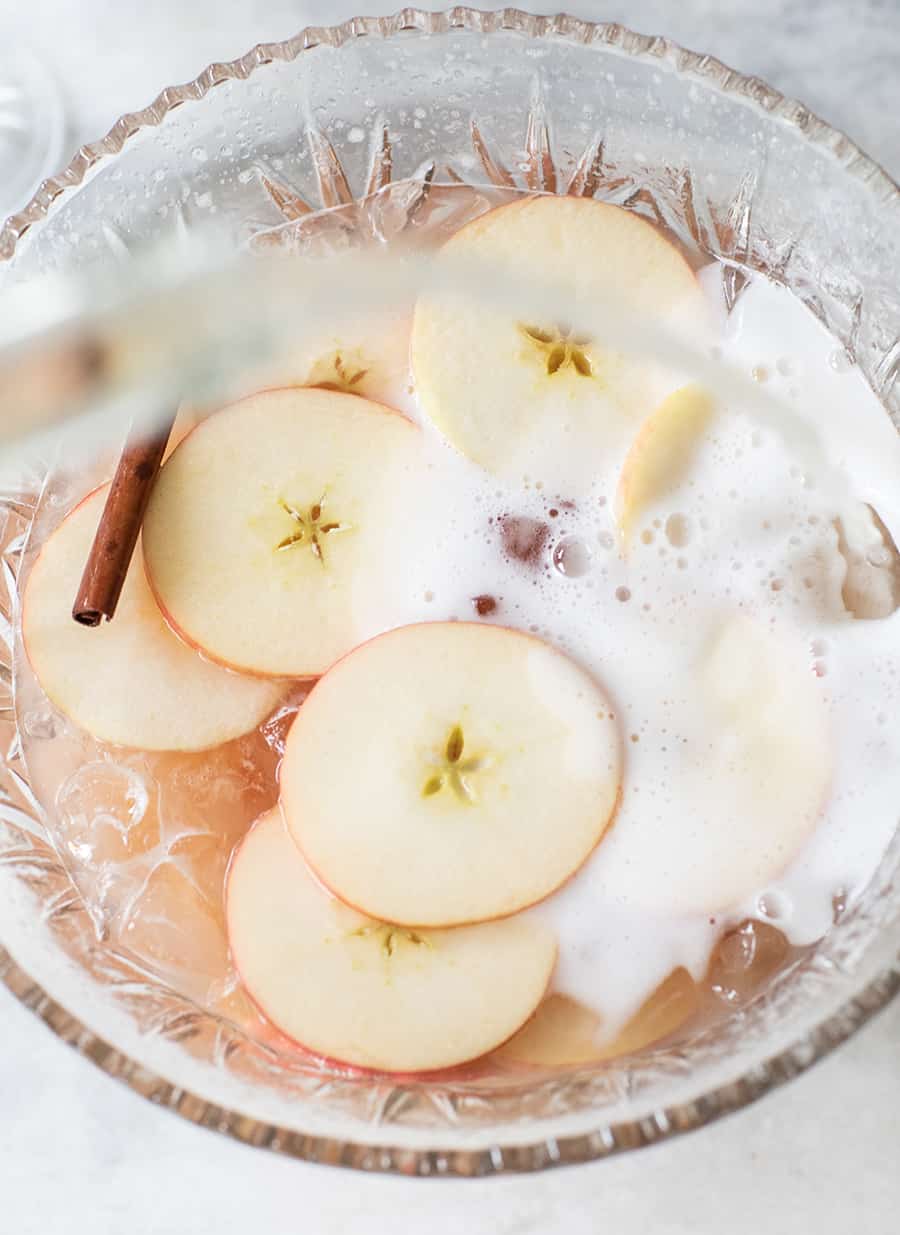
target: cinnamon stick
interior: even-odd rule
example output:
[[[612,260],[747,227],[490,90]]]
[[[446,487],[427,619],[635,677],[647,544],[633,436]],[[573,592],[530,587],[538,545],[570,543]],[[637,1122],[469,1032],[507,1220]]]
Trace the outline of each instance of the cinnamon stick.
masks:
[[[91,627],[97,627],[103,618],[109,621],[113,617],[133,554],[151,492],[159,470],[175,418],[174,414],[150,434],[145,430],[131,433],[121,455],[82,577],[72,612],[75,622]]]

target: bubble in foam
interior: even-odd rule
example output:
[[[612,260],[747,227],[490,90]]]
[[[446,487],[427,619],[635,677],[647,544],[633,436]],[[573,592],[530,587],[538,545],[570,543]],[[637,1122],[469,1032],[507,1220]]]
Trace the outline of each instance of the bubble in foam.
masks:
[[[552,558],[553,564],[557,571],[565,577],[578,578],[587,574],[590,569],[591,561],[591,555],[588,546],[582,541],[572,536],[559,541],[553,549]]]
[[[615,593],[616,599],[621,602],[627,602],[631,597],[631,590],[624,586],[616,587]]]
[[[757,901],[757,908],[760,915],[764,920],[785,922],[790,919],[793,907],[789,898],[782,892],[769,890],[761,895]]]
[[[845,348],[838,348],[830,353],[828,360],[829,366],[837,373],[846,373],[852,368],[852,361]]]
[[[689,519],[683,513],[674,513],[667,518],[665,525],[665,534],[672,547],[683,548],[691,541],[691,527]]]

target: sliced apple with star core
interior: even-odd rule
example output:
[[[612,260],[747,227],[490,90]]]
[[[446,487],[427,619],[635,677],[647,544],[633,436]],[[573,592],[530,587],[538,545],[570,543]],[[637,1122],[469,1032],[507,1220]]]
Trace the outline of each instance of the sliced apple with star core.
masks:
[[[600,687],[570,659],[539,639],[508,628],[460,622],[438,622],[395,629],[354,650],[315,685],[289,732],[280,777],[281,802],[289,829],[316,875],[341,899],[378,919],[421,926],[448,926],[508,915],[546,897],[576,871],[600,840],[615,810],[621,777],[621,751],[613,709]]]
[[[456,447],[489,470],[515,473],[523,467],[545,481],[554,456],[560,455],[563,480],[584,465],[589,477],[628,442],[638,424],[678,382],[653,361],[652,348],[636,337],[634,349],[627,352],[606,343],[590,326],[590,309],[628,313],[637,331],[644,320],[661,328],[690,329],[695,341],[707,315],[699,284],[683,256],[654,226],[622,208],[584,198],[547,196],[524,199],[492,210],[459,230],[444,246],[437,257],[438,275],[467,272],[472,294],[442,284],[421,294],[414,314],[411,355],[418,397],[425,412]],[[509,280],[511,302],[521,302],[521,312],[494,301]],[[485,294],[479,293],[478,276],[486,282]]]
[[[315,389],[285,388],[258,393],[215,413],[194,429],[162,468],[147,510],[143,536],[144,556],[151,585],[167,620],[180,635],[219,663],[253,674],[298,677],[316,676],[353,646],[390,624],[391,594],[403,586],[402,563],[392,575],[388,563],[403,520],[412,517],[403,502],[419,469],[419,430],[394,410],[344,393]]]
[[[414,408],[409,356],[410,314],[387,306],[364,313],[348,312],[339,316],[327,327],[314,331],[300,340],[279,370],[281,378],[279,385],[298,384],[314,386],[360,396],[402,411]]]
[[[429,1071],[461,1064],[493,1049],[516,1032],[540,1002],[555,965],[556,943],[551,930],[529,919],[519,918],[443,931],[422,932],[371,920],[335,900],[313,880],[276,809],[257,822],[238,849],[230,869],[226,892],[226,917],[231,954],[246,989],[262,1011],[281,1032],[313,1052],[355,1066],[397,1072]]]
[[[106,499],[106,485],[87,496],[64,520],[41,549],[25,585],[22,623],[24,648],[43,690],[57,707],[96,738],[115,744],[147,750],[201,750],[226,742],[255,728],[274,708],[285,691],[283,684],[242,677],[211,664],[175,637],[165,624],[146,581],[139,555],[130,565],[114,619],[91,630],[72,621],[72,605]]]

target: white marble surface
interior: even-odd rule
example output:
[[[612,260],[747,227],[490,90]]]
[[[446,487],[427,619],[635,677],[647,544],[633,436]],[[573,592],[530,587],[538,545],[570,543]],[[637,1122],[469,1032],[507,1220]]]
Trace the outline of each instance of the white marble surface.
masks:
[[[418,1182],[355,1175],[281,1159],[231,1143],[148,1105],[66,1049],[4,990],[0,990],[0,1230],[15,1235],[160,1235],[331,1232],[502,1235],[586,1235],[607,1230],[623,1235],[882,1235],[896,1229],[900,1204],[900,1001],[814,1071],[747,1110],[697,1134],[626,1158],[539,1176],[470,1182]],[[568,12],[620,21],[707,51],[803,100],[856,139],[895,175],[900,175],[900,1],[891,0],[634,0],[605,4],[568,0]],[[240,55],[251,43],[285,37],[305,24],[337,20],[354,11],[353,3],[305,0],[1,0],[0,32],[8,42],[22,36],[53,64],[65,92],[70,119],[69,148],[100,135],[121,112],[143,106],[162,85],[190,78],[208,61]],[[389,12],[394,6],[360,0],[366,12]]]

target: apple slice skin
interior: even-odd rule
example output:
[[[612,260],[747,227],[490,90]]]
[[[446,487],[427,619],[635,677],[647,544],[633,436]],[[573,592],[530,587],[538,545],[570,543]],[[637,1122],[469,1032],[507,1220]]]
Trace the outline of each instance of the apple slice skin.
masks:
[[[413,1074],[455,1067],[486,1054],[515,1033],[543,998],[556,961],[556,940],[546,927],[521,919],[417,935],[370,920],[330,897],[314,880],[275,809],[260,817],[233,856],[226,882],[226,919],[232,958],[251,999],[281,1034],[314,1054],[350,1066],[384,1072]]]
[[[284,694],[284,683],[243,678],[205,661],[180,642],[166,626],[146,582],[139,555],[131,562],[114,621],[92,630],[78,625],[71,619],[71,607],[106,498],[108,485],[93,490],[70,512],[42,548],[25,582],[21,630],[27,657],[46,695],[67,716],[97,739],[117,745],[151,751],[197,751],[212,748],[252,730],[268,716]]]
[[[419,429],[396,409],[339,391],[294,386],[267,389],[247,396],[206,417],[185,436],[161,470],[144,521],[143,550],[148,580],[166,621],[180,638],[217,664],[251,676],[314,679],[353,646],[373,634],[363,615],[367,591],[382,588],[384,544],[406,480],[419,471]],[[332,527],[317,558],[306,543],[283,547],[298,527],[287,506],[306,514],[321,503],[321,523]],[[194,541],[207,546],[208,552],[197,551]]]
[[[337,663],[313,688],[288,734],[280,775],[281,802],[288,828],[317,878],[343,902],[381,921],[416,927],[448,927],[506,917],[545,899],[577,871],[603,837],[619,803],[623,754],[613,710],[599,686],[565,655],[535,637],[510,628],[466,622],[434,622],[398,628],[370,640]],[[465,799],[449,775],[436,791],[434,779],[457,729],[462,747],[459,762],[473,795]]]

